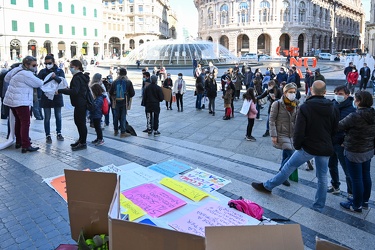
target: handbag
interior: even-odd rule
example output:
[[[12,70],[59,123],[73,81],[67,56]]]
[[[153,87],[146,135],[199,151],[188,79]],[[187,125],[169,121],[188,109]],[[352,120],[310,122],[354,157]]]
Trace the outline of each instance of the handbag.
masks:
[[[248,114],[251,104],[252,101],[250,100],[249,102],[246,98],[243,103],[242,107],[240,111],[241,114],[246,115]]]

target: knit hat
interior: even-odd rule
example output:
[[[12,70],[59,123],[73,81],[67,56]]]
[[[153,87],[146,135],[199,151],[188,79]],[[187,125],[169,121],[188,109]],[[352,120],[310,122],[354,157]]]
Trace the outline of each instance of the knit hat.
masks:
[[[283,92],[285,92],[289,90],[290,89],[296,89],[297,91],[297,85],[296,87],[295,83],[289,83],[285,85],[283,89]]]
[[[320,68],[318,68],[314,71],[317,72],[321,73],[320,72]]]

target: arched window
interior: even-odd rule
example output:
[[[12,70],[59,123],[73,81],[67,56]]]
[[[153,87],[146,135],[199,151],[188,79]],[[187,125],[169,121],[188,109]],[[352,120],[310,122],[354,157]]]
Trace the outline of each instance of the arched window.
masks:
[[[270,3],[268,1],[264,0],[260,3],[260,11],[259,16],[260,22],[265,22],[269,21],[270,9]]]
[[[75,14],[75,9],[73,4],[71,4],[71,14]]]
[[[305,21],[306,17],[306,5],[302,0],[299,4],[298,11],[298,21],[301,22],[305,22],[306,20]]]
[[[221,23],[220,21],[221,25],[224,25],[228,23],[228,13],[229,9],[228,5],[225,4],[221,6],[220,9]]]
[[[83,16],[86,16],[86,7],[83,7]]]
[[[240,23],[244,23],[248,22],[248,14],[247,16],[248,10],[248,3],[244,2],[241,2],[239,5],[239,14],[238,12],[239,17],[239,21]]]
[[[58,4],[58,12],[62,12],[62,4],[60,1]]]
[[[208,25],[211,26],[213,25],[213,11],[211,7],[208,9]]]
[[[282,16],[282,21],[286,22],[290,22],[290,5],[288,1],[283,1],[283,8],[281,18]]]
[[[94,16],[96,19],[97,15],[97,9],[94,9]]]
[[[270,3],[269,2],[264,0],[264,2],[263,0],[260,4],[260,8],[268,8],[269,10],[270,6]]]

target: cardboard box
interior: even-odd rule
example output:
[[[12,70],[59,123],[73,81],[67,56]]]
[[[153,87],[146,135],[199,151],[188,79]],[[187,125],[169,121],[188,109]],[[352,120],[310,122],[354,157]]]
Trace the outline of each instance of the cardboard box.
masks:
[[[164,100],[168,102],[171,102],[172,92],[172,90],[168,88],[162,87],[162,91],[164,96]]]
[[[300,227],[298,224],[290,225],[244,226],[212,227],[206,227],[206,238],[195,235],[180,232],[132,222],[120,220],[120,204],[119,200],[120,192],[120,181],[116,174],[108,173],[90,172],[70,170],[65,170],[66,182],[68,198],[68,206],[70,221],[72,238],[77,240],[80,230],[83,229],[85,237],[91,237],[96,234],[108,234],[110,238],[110,249],[115,250],[129,249],[146,250],[223,250],[233,249],[240,250],[244,249],[249,250],[253,249],[260,250],[278,249],[283,250],[294,249],[292,250],[304,249]]]
[[[316,237],[316,250],[349,250],[349,248],[339,245],[338,245],[327,240],[321,239],[318,237]]]

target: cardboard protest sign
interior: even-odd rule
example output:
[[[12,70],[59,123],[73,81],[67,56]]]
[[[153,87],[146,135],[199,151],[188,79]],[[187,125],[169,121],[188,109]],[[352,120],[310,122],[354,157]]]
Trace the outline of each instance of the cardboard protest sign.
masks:
[[[160,185],[161,184],[175,191],[196,202],[201,200],[204,198],[209,196],[208,194],[199,189],[182,182],[166,177],[160,181]]]
[[[172,90],[168,88],[163,87],[161,88],[164,96],[164,100],[168,102],[171,102],[172,92]]]
[[[185,201],[175,196],[154,184],[143,184],[143,185],[136,187],[126,191],[122,192],[123,195],[141,208],[146,212],[152,217],[157,218],[186,204]]]
[[[67,201],[66,184],[65,175],[63,175],[58,177],[57,177],[51,180],[50,182],[50,186],[66,201]]]
[[[212,226],[223,226],[248,225],[248,217],[244,214],[232,208],[225,207],[216,202],[210,202],[205,205],[196,209],[192,212],[168,224],[178,231],[197,235],[204,236],[205,234],[205,227]]]
[[[230,183],[231,181],[220,177],[199,169],[195,169],[191,171],[180,176],[180,179],[184,181],[200,188],[203,189],[208,192],[212,192],[217,190]]]
[[[120,196],[120,202],[121,208],[125,209],[124,213],[129,215],[129,221],[133,221],[145,215],[145,213],[141,208],[136,205],[122,194]]]
[[[113,173],[120,173],[118,172],[122,171],[113,164],[112,164],[105,166],[95,169],[96,172],[100,172]]]
[[[183,163],[173,160],[168,160],[168,161],[152,165],[149,168],[164,175],[168,177],[173,177],[177,175],[190,169],[191,169],[191,167]]]

